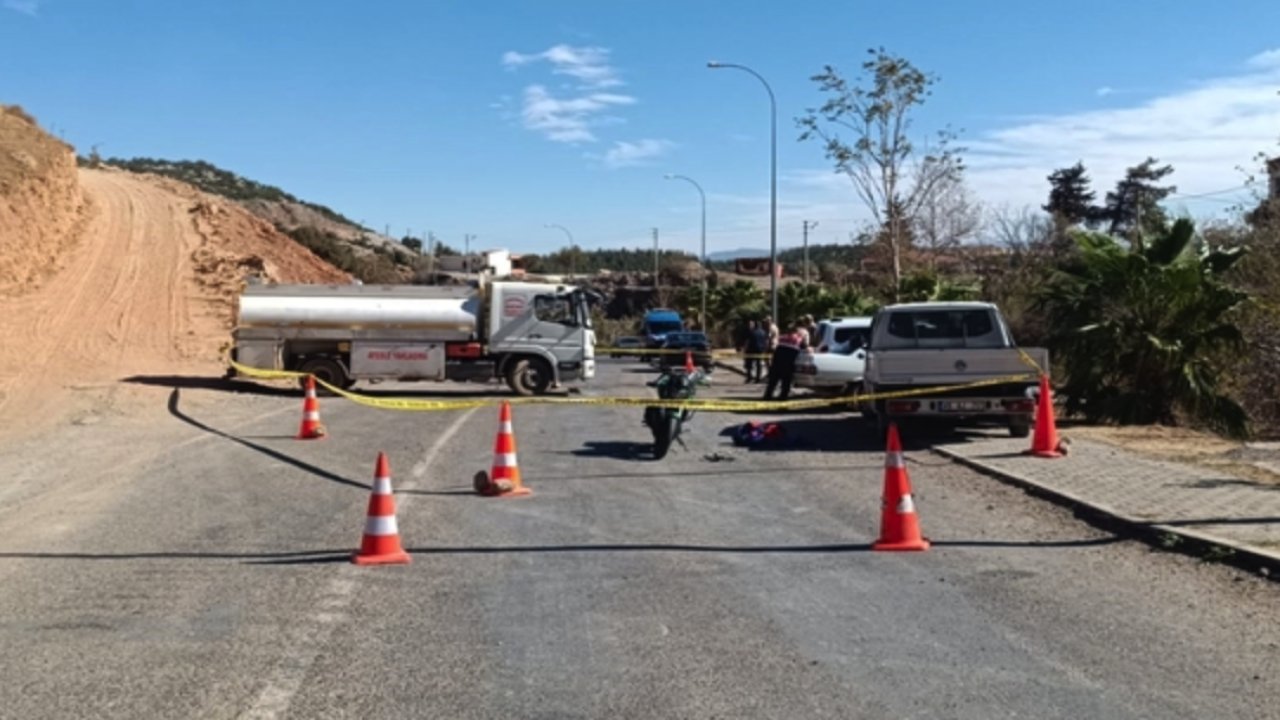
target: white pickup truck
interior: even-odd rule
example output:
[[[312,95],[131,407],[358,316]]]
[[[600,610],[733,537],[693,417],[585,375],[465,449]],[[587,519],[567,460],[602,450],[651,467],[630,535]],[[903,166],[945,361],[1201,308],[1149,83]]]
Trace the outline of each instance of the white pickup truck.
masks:
[[[912,303],[886,306],[876,314],[871,326],[864,382],[865,393],[874,394],[925,390],[1005,378],[1005,382],[877,400],[867,408],[882,428],[907,418],[941,419],[952,424],[1004,424],[1013,437],[1026,437],[1031,430],[1039,371],[1048,372],[1048,351],[1043,348],[1017,348],[999,309],[990,303],[953,302],[949,303]]]

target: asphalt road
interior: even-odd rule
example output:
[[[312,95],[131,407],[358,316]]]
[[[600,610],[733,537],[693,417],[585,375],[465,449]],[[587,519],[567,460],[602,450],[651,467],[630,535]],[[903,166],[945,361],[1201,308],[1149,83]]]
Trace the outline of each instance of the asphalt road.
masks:
[[[186,388],[156,396],[170,411],[159,425],[73,428],[60,457],[29,457],[35,446],[6,447],[0,496],[0,718],[136,717],[741,718],[1274,718],[1280,716],[1280,595],[1274,583],[1111,537],[1059,509],[943,460],[914,443],[909,466],[924,529],[936,546],[924,554],[875,554],[883,455],[860,422],[838,413],[780,415],[794,443],[771,450],[735,449],[723,433],[747,416],[700,414],[668,459],[651,461],[639,408],[519,407],[514,415],[521,468],[532,497],[490,500],[470,494],[471,476],[490,464],[496,411],[415,414],[372,410],[337,400],[321,401],[328,440],[295,442],[300,401],[290,394],[238,394]],[[360,540],[375,454],[388,452],[410,566],[359,568],[346,561]],[[647,376],[635,363],[605,363],[587,394],[644,395]],[[741,395],[741,378],[719,372],[717,394]],[[94,471],[61,472],[69,457]]]

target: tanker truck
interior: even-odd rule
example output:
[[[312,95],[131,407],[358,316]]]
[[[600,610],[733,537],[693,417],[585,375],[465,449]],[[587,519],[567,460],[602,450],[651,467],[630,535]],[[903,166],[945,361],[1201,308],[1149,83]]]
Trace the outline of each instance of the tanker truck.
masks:
[[[359,381],[414,380],[486,382],[499,377],[518,395],[542,394],[565,380],[587,380],[595,376],[594,340],[589,307],[596,294],[571,286],[516,282],[477,282],[471,286],[249,285],[240,296],[231,356],[240,364],[258,368],[307,372],[333,385],[347,389]]]

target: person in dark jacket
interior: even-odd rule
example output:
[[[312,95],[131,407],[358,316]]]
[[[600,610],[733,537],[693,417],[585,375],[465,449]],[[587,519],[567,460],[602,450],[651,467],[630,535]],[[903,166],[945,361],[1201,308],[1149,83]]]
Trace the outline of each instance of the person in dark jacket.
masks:
[[[795,369],[796,362],[801,349],[802,337],[794,325],[788,333],[779,336],[777,346],[773,352],[769,372],[769,376],[764,399],[772,400],[776,386],[781,385],[779,399],[786,400],[789,396]]]
[[[761,382],[763,378],[763,361],[760,357],[766,352],[767,342],[767,334],[755,320],[749,321],[744,343],[741,349],[745,356],[744,361],[744,368],[746,375],[746,383]]]

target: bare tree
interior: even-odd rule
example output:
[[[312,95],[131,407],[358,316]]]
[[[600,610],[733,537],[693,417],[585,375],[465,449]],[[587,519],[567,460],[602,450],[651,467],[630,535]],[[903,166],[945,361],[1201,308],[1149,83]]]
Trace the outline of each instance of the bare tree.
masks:
[[[921,207],[946,183],[964,170],[958,149],[950,146],[955,137],[949,130],[938,133],[937,145],[918,154],[911,136],[913,110],[928,98],[937,77],[924,73],[904,58],[893,56],[882,48],[869,50],[870,57],[861,67],[869,76],[866,87],[852,85],[831,65],[813,78],[827,98],[820,108],[812,108],[797,122],[802,131],[800,140],[817,139],[824,144],[827,157],[834,162],[836,170],[849,176],[856,192],[884,232],[891,254],[894,296],[897,300],[902,276],[901,255],[912,222]],[[853,134],[852,144],[840,138],[842,130]]]
[[[995,243],[1006,248],[1013,254],[1040,254],[1047,253],[1055,232],[1054,222],[1049,215],[1039,212],[1028,206],[1017,208],[1006,205],[990,210],[987,219],[987,229]]]
[[[924,198],[913,220],[913,238],[922,246],[928,249],[930,267],[935,270],[938,257],[943,252],[954,250],[965,241],[974,237],[983,225],[983,207],[964,182],[961,173],[953,176],[942,180],[937,186],[936,191]]]

